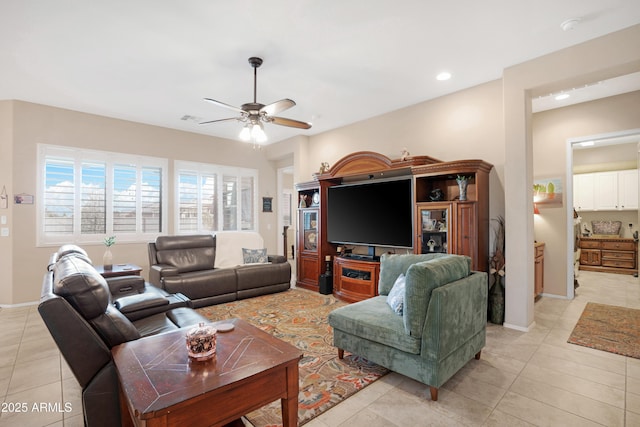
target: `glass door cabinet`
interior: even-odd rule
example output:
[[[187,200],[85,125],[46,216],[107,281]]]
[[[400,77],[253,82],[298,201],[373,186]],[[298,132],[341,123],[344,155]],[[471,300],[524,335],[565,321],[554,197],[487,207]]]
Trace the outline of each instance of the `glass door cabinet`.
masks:
[[[318,209],[312,209],[310,210],[305,210],[301,212],[302,216],[303,242],[303,250],[306,251],[316,252],[318,244]]]
[[[451,204],[445,203],[446,204],[428,203],[418,205],[418,211],[416,228],[419,232],[418,237],[419,253],[423,254],[432,253],[449,253],[450,234]]]

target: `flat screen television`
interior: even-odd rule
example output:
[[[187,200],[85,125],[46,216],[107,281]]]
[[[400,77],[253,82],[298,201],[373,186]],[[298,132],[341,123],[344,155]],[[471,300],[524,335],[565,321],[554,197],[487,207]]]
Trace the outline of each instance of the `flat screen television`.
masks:
[[[332,243],[390,247],[411,248],[413,244],[413,197],[412,180],[408,178],[333,186],[328,188],[327,203],[327,239]]]

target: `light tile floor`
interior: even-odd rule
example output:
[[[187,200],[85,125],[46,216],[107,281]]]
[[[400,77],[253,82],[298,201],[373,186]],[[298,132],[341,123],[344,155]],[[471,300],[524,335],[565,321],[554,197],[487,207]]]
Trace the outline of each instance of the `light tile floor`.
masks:
[[[581,272],[576,298],[572,301],[543,297],[535,305],[536,327],[525,333],[490,324],[487,331],[487,343],[480,361],[473,360],[440,389],[438,402],[430,401],[426,386],[401,375],[391,373],[310,422],[307,427],[455,426],[640,426],[640,360],[573,345],[566,342],[586,303],[590,301],[640,309],[640,280],[631,276],[586,272]],[[0,426],[82,426],[82,421],[79,389],[68,368],[59,355],[35,308],[35,307],[0,309],[0,393],[3,397]],[[64,403],[70,404],[71,412],[65,412]]]

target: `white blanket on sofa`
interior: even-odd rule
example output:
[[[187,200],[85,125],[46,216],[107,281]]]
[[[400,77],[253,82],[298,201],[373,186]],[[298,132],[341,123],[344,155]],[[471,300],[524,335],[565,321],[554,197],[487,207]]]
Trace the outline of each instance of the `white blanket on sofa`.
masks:
[[[216,251],[214,265],[215,268],[229,268],[244,264],[243,252],[242,248],[253,249],[264,249],[264,240],[259,233],[248,231],[221,231],[215,233],[216,239]]]

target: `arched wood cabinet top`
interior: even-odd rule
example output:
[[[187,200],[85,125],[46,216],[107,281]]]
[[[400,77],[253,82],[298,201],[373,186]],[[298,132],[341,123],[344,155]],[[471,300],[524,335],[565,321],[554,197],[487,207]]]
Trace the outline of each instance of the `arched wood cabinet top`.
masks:
[[[405,159],[397,159],[393,160],[379,153],[368,151],[360,151],[348,155],[338,160],[326,173],[314,175],[317,180],[322,180],[333,179],[372,173],[407,169],[409,174],[412,167],[440,163],[440,160],[427,156],[410,156]]]
[[[431,174],[436,175],[449,173],[453,173],[459,175],[463,175],[469,173],[473,173],[482,172],[489,173],[493,167],[493,165],[482,160],[474,159],[469,160],[458,160],[446,162],[442,162],[426,165],[414,167],[411,172],[415,175],[427,175]]]

